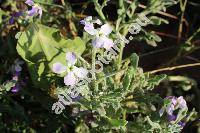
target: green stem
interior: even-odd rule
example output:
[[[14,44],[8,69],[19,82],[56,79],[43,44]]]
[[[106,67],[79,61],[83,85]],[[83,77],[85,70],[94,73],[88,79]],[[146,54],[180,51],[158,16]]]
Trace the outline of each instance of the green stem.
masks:
[[[98,14],[104,22],[106,22],[106,18],[103,12],[101,7],[98,2],[98,0],[95,0],[94,4],[95,6],[95,10],[96,10]]]
[[[122,21],[124,17],[123,14],[125,12],[121,12],[124,10],[124,5],[123,0],[119,0],[118,4],[119,2],[118,16],[118,18],[116,24],[116,31],[119,32],[119,27],[121,23],[121,21]]]
[[[119,28],[122,18],[118,18],[117,22],[116,23],[116,32],[119,32],[120,30],[120,26]]]
[[[124,71],[126,70],[124,69],[120,69],[122,70],[118,70],[118,71],[107,74],[103,77],[102,77],[96,81],[98,82],[96,83],[100,83],[107,78],[111,77],[115,75]]]
[[[93,48],[92,53],[92,68],[95,68],[96,56],[97,49],[95,48]]]
[[[180,39],[182,34],[183,28],[183,23],[185,10],[187,2],[187,0],[184,0],[184,4],[183,1],[183,0],[180,1],[181,14],[180,23],[179,21],[178,35],[177,43],[179,44],[180,43]]]
[[[95,67],[96,57],[97,49],[95,48],[93,48],[92,53],[92,70],[94,68],[95,69],[96,65]],[[96,81],[96,74],[94,73],[95,80],[94,83],[94,91],[97,92],[98,90],[98,83]]]
[[[65,9],[65,7],[60,5],[47,3],[46,2],[42,2],[38,0],[35,0],[34,2],[45,5],[49,6],[53,6],[58,7],[64,9]]]
[[[123,0],[119,0],[118,2],[119,6],[118,13],[118,19],[116,25],[116,31],[119,32],[119,28],[121,23],[122,22],[124,17],[123,18],[124,8],[124,1]],[[121,42],[120,45],[120,50],[117,62],[117,70],[120,70],[121,66],[121,63],[123,54],[123,50],[125,45],[124,42]],[[124,29],[123,30],[124,32]]]
[[[123,120],[126,120],[126,110],[123,110],[122,114],[123,116]]]
[[[193,32],[193,35],[189,37],[189,39],[185,42],[190,42],[200,31],[200,26],[194,34]]]
[[[124,46],[125,46],[124,42],[121,42],[120,45],[120,49],[119,56],[117,62],[117,70],[120,70],[121,66],[122,59]]]
[[[89,69],[91,66],[85,59],[78,55],[77,58],[78,56],[78,60],[79,58]]]
[[[123,9],[124,8],[124,4],[123,1],[125,0],[119,0],[119,5],[120,9]]]

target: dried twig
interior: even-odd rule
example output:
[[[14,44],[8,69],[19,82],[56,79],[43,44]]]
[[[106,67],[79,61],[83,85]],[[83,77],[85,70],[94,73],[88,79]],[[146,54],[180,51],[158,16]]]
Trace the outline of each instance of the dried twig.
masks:
[[[193,63],[194,64],[179,65],[181,66],[168,67],[155,70],[149,72],[147,73],[154,74],[158,72],[167,71],[171,71],[176,69],[185,68],[189,67],[200,66],[200,63]]]

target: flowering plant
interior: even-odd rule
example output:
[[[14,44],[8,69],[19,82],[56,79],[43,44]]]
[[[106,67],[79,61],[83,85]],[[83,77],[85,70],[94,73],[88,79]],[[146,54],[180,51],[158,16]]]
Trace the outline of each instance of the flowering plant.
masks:
[[[16,21],[20,21],[19,25],[23,28],[14,36],[17,40],[17,52],[24,61],[24,62],[17,60],[11,68],[14,70],[13,79],[6,82],[1,86],[1,94],[6,94],[10,91],[16,94],[21,92],[28,102],[32,102],[37,101],[44,110],[41,116],[47,117],[52,115],[54,118],[47,120],[50,126],[55,122],[55,126],[50,127],[48,131],[52,132],[71,131],[65,127],[65,123],[73,127],[74,132],[82,133],[93,132],[149,132],[172,133],[181,132],[188,122],[195,119],[197,113],[193,110],[189,110],[186,101],[183,96],[168,96],[164,99],[152,90],[162,82],[166,82],[170,81],[166,74],[160,74],[156,75],[152,72],[145,72],[139,65],[139,55],[132,51],[130,56],[123,58],[125,48],[133,41],[144,41],[151,46],[155,47],[162,39],[152,31],[147,30],[147,26],[159,25],[168,21],[155,15],[156,14],[165,11],[167,7],[176,4],[176,1],[170,0],[147,0],[148,3],[144,10],[137,10],[141,3],[137,0],[120,0],[115,4],[117,8],[117,18],[113,20],[106,16],[104,10],[113,2],[108,0],[103,0],[102,3],[97,0],[91,0],[97,14],[93,16],[87,15],[78,20],[69,3],[66,3],[62,0],[62,6],[52,2],[33,0],[27,0],[22,2],[26,7],[17,17],[11,16],[9,25]],[[46,6],[59,8],[55,14],[60,13],[60,16],[49,17]],[[67,21],[70,33],[62,29],[59,24],[63,23],[63,19]],[[26,77],[27,84],[22,84],[22,78],[19,76]],[[31,88],[21,89],[21,86],[25,86],[30,83]],[[25,129],[27,132],[31,130],[27,126]],[[22,65],[26,67],[25,72],[22,68]],[[24,72],[29,73],[25,76]],[[34,112],[29,111],[30,115]],[[53,8],[48,10],[56,10]]]

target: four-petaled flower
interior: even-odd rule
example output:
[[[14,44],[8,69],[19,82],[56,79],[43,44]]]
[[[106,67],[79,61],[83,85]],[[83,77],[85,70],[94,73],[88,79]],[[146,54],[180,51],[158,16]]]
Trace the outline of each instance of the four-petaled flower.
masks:
[[[26,2],[24,2],[30,6],[32,6],[32,9],[27,11],[28,16],[40,15],[39,16],[40,19],[42,15],[42,8],[38,5],[33,2],[33,0],[26,0]]]
[[[90,15],[89,17],[85,18],[85,19],[80,21],[80,23],[84,25],[84,30],[91,35],[92,35],[96,37],[92,40],[92,45],[97,48],[102,48],[102,47],[108,50],[109,49],[114,45],[113,40],[108,38],[109,34],[112,32],[112,28],[109,24],[105,24],[100,27],[101,28],[95,29],[94,27],[94,23],[101,25],[101,21],[98,19],[94,21]]]
[[[160,116],[162,116],[164,112],[165,111],[166,111],[168,115],[172,115],[174,110],[179,109],[187,108],[187,106],[186,102],[182,96],[181,96],[177,98],[173,96],[169,96],[164,99],[167,104],[166,104],[161,108],[159,112]]]
[[[82,79],[86,77],[88,72],[87,70],[82,67],[77,68],[79,67],[74,66],[77,60],[76,57],[75,53],[71,52],[67,52],[69,53],[66,53],[66,56],[67,66],[66,66],[59,62],[55,63],[54,63],[52,68],[53,72],[58,73],[56,74],[61,74],[65,72],[67,72],[67,74],[64,78],[64,81],[65,85],[72,86],[73,86],[80,80],[78,79]]]
[[[99,19],[95,20],[92,20],[92,16],[89,16],[87,17],[83,20],[80,21],[80,23],[84,25],[84,30],[90,34],[91,35],[95,35],[97,31],[94,27],[94,25],[95,23],[99,25],[101,25],[102,24],[100,20]]]

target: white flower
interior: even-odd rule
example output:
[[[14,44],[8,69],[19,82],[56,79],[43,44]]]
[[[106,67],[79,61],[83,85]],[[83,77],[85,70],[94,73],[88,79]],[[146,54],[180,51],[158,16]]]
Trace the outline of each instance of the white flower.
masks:
[[[177,98],[178,109],[179,108],[187,108],[187,104],[185,100],[184,101],[183,96],[181,96]]]
[[[166,108],[166,112],[170,115],[172,115],[174,110],[175,110],[174,105],[173,104],[169,104]]]
[[[65,85],[72,86],[74,86],[78,81],[80,77],[81,79],[87,76],[88,71],[82,67],[78,68],[79,67],[74,66],[76,62],[76,55],[72,52],[68,52],[66,55],[66,59],[68,64],[66,65],[68,66],[66,66],[59,62],[53,64],[53,69],[52,67],[53,72],[58,73],[56,74],[61,74],[65,72],[67,72],[67,74],[64,78],[64,81]]]
[[[96,21],[92,21],[92,17],[91,16],[86,18],[85,19],[80,21],[81,23],[81,24],[85,25],[84,28],[86,32],[93,36],[95,36],[95,37],[92,42],[92,45],[97,48],[102,48],[102,47],[106,49],[109,49],[114,45],[113,40],[108,38],[109,34],[112,32],[112,28],[109,24],[105,24],[100,27],[99,29],[95,29],[94,27],[94,23],[101,24],[100,20],[97,19]]]
[[[87,17],[83,20],[80,21],[80,23],[84,25],[84,30],[90,34],[90,35],[94,35],[98,32],[97,31],[94,27],[94,23],[101,25],[101,21],[98,19],[94,21],[92,20],[92,16],[89,16]]]
[[[92,43],[94,47],[99,48],[105,47],[103,48],[108,49],[109,49],[114,45],[113,40],[112,40],[108,38],[109,35],[112,31],[112,27],[110,25],[106,24],[105,24],[103,25],[102,25],[100,29],[99,28],[99,32],[98,30],[95,35],[95,39],[93,39]]]

